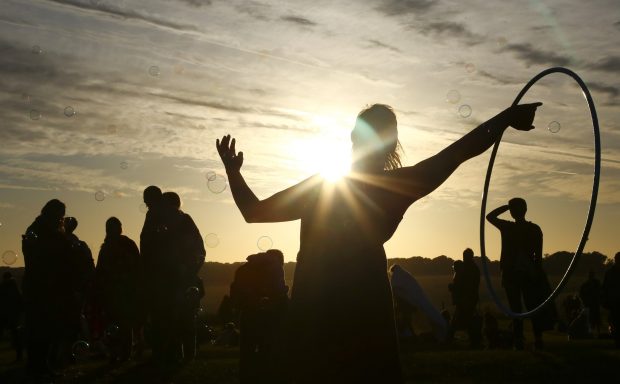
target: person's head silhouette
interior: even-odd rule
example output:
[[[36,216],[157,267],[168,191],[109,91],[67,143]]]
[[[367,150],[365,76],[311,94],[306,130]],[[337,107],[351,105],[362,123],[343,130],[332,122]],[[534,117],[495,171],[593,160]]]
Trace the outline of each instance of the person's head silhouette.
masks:
[[[472,262],[473,262],[474,257],[474,253],[472,249],[468,248],[466,248],[463,252],[463,261],[467,263]]]
[[[353,162],[352,169],[359,171],[378,171],[395,169],[400,167],[401,163],[399,154],[400,146],[398,139],[397,122],[396,117],[391,107],[383,104],[375,104],[364,109],[358,114],[355,126],[351,134]]]
[[[65,204],[57,199],[52,199],[45,204],[41,211],[41,215],[42,219],[52,227],[62,230],[62,221],[65,214]]]
[[[72,217],[68,217],[64,218],[64,224],[65,232],[68,234],[72,234],[78,226],[78,222],[76,218]]]
[[[120,220],[118,218],[114,217],[110,217],[106,222],[106,238],[119,237],[122,233],[122,224]]]
[[[159,204],[161,200],[162,196],[162,192],[160,188],[156,186],[152,185],[144,189],[143,195],[143,199],[148,208],[151,209]]]
[[[527,204],[525,200],[517,197],[509,200],[508,204],[511,216],[517,221],[525,220],[525,216],[527,211]]]
[[[162,202],[166,210],[178,211],[180,209],[181,205],[181,201],[180,197],[177,193],[173,192],[166,192],[162,194]]]

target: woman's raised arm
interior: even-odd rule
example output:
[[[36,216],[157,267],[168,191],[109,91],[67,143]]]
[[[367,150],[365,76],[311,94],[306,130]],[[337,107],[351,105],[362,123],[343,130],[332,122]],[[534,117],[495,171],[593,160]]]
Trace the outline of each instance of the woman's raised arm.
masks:
[[[216,146],[226,170],[231,191],[235,202],[246,222],[250,223],[263,222],[280,222],[300,219],[310,198],[310,194],[319,181],[317,176],[306,179],[298,184],[281,191],[266,199],[260,201],[247,184],[240,171],[243,161],[243,152],[236,153],[235,145],[237,141],[228,134],[221,139],[216,141]]]
[[[462,163],[481,154],[495,143],[509,126],[522,131],[529,131],[535,127],[532,125],[536,110],[543,103],[531,103],[511,106],[486,122],[480,125],[435,155],[411,167],[405,167],[394,171],[398,176],[399,182],[403,184],[400,188],[414,201],[429,194],[442,184]]]

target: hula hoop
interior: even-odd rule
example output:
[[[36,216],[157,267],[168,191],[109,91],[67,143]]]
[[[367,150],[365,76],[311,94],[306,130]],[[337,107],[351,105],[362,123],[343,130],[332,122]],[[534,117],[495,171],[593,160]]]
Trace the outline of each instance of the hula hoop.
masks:
[[[498,308],[508,316],[514,318],[524,318],[532,316],[540,311],[554,299],[566,284],[575,267],[588,239],[588,235],[591,228],[595,210],[599,187],[601,154],[599,124],[593,100],[585,83],[575,72],[563,67],[553,67],[543,71],[529,81],[517,96],[512,105],[517,105],[527,91],[540,79],[552,73],[562,73],[568,75],[578,83],[587,102],[590,111],[593,127],[595,152],[594,173],[591,197],[587,218],[580,242],[564,275],[553,291],[542,303],[532,310],[520,313],[514,312],[500,301],[492,286],[489,274],[485,245],[485,229],[486,207],[489,185],[496,156],[502,136],[499,136],[493,148],[487,170],[481,204],[480,225],[480,244],[482,265],[488,291]]]

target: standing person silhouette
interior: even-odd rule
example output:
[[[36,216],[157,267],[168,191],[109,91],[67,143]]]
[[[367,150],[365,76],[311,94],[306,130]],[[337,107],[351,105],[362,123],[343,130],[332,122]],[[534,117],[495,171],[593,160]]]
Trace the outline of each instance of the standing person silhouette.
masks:
[[[452,332],[463,329],[468,332],[470,344],[473,348],[479,348],[481,344],[481,319],[477,311],[479,295],[480,271],[474,261],[474,253],[472,249],[468,248],[463,251],[463,260],[459,265],[457,260],[454,264],[454,278],[450,288],[455,306],[455,311],[451,323]]]
[[[35,382],[49,382],[56,374],[52,368],[51,359],[64,325],[63,318],[63,310],[67,304],[67,298],[72,296],[71,271],[66,266],[70,264],[71,244],[65,235],[63,225],[63,218],[65,214],[65,204],[57,199],[52,199],[41,209],[41,213],[27,229],[22,238],[22,252],[24,256],[25,267],[22,282],[24,305],[26,340],[26,370]]]
[[[522,298],[527,310],[532,310],[542,303],[549,291],[548,281],[542,266],[543,233],[539,226],[525,219],[527,208],[526,200],[519,198],[512,198],[508,203],[493,210],[486,217],[488,221],[500,230],[502,247],[500,261],[500,268],[502,272],[502,284],[505,290],[511,310],[515,312],[522,312]],[[535,342],[535,347],[539,349],[543,348],[542,332],[548,327],[547,322],[555,320],[548,309],[537,314],[532,317]],[[519,350],[524,349],[523,320],[517,318],[513,319],[514,344],[515,349]],[[515,221],[502,220],[497,217],[508,210]]]
[[[615,343],[615,348],[620,348],[620,252],[616,252],[614,259],[614,263],[605,273],[602,286],[603,292],[603,306],[609,311],[609,315],[608,319],[611,331],[611,335]]]
[[[461,163],[482,153],[494,143],[508,126],[521,130],[530,130],[538,103],[510,107],[433,156],[411,167],[401,167],[396,117],[390,106],[375,104],[361,111],[351,134],[353,160],[351,173],[336,183],[330,183],[315,175],[264,200],[257,198],[240,173],[244,158],[242,152],[237,153],[234,139],[227,135],[215,143],[226,170],[233,198],[247,223],[301,220],[300,250],[298,254],[290,305],[289,363],[292,379],[297,383],[403,383],[399,359],[392,296],[388,277],[386,256],[383,245],[393,234],[409,206],[441,185]]]
[[[100,250],[96,267],[96,290],[102,303],[107,325],[107,332],[111,339],[110,358],[111,363],[127,361],[131,356],[134,329],[136,324],[139,320],[140,290],[143,272],[143,265],[138,247],[133,240],[122,234],[122,223],[117,217],[110,217],[105,223],[106,236]]]

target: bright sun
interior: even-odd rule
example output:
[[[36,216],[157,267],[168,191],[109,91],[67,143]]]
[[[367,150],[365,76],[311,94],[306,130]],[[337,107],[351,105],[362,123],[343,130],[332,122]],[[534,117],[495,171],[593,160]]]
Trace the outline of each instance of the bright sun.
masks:
[[[336,140],[332,137],[319,136],[309,140],[298,141],[291,146],[293,156],[298,159],[302,169],[306,172],[311,173],[319,173],[327,180],[332,181],[336,181],[345,175],[350,171],[350,164],[351,160],[350,149],[350,143],[343,140]]]

